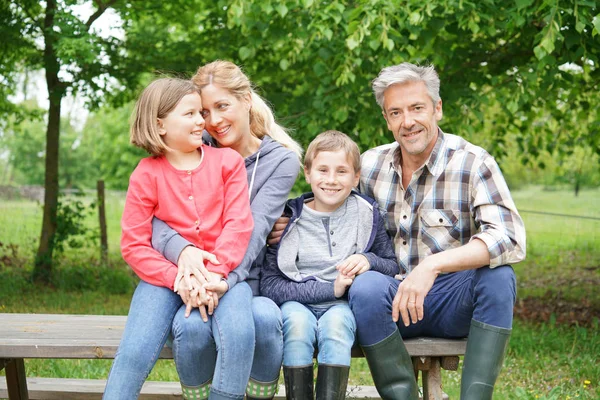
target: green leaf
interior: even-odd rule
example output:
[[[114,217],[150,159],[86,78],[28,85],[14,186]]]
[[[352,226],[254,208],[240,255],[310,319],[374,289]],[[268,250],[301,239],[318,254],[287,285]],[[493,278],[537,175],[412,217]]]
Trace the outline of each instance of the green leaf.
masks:
[[[476,34],[479,32],[480,28],[478,24],[477,24],[475,20],[471,19],[468,24],[470,30],[475,34]]]
[[[289,61],[285,59],[282,59],[279,64],[281,69],[285,71],[286,70],[288,69],[289,65]]]
[[[352,36],[346,39],[346,43],[347,47],[351,50],[353,50],[358,47],[359,43],[358,42],[355,38],[356,37]]]
[[[277,11],[281,16],[283,18],[287,15],[288,11],[288,9],[285,4],[279,4],[276,8]]]
[[[369,47],[373,50],[375,51],[376,50],[380,47],[380,41],[376,39],[373,39],[369,41]]]
[[[331,29],[327,28],[323,31],[324,36],[329,40],[331,40],[333,36],[333,33]]]
[[[241,59],[241,60],[245,60],[251,57],[253,52],[251,48],[245,46],[241,46],[239,50],[239,55]]]
[[[385,45],[388,50],[391,51],[394,49],[394,45],[395,45],[393,40],[388,38]]]
[[[345,122],[348,118],[348,111],[346,107],[342,107],[344,108],[339,108],[335,111],[334,111],[333,115],[336,120],[340,122]]]
[[[518,10],[524,9],[525,8],[529,6],[533,3],[533,0],[515,0]]]
[[[594,26],[594,31],[593,29],[592,35],[595,36],[596,34],[600,34],[600,14],[598,14],[593,18],[592,22]]]
[[[415,11],[411,13],[409,17],[409,23],[412,25],[417,25],[421,22],[422,18],[421,14],[419,12]]]
[[[552,35],[546,35],[540,44],[540,46],[548,53],[546,54],[550,54],[554,51],[555,47],[554,42]]]
[[[314,2],[314,0],[303,0],[303,2],[304,8],[308,8],[312,6]]]
[[[537,59],[540,60],[544,58],[547,54],[547,52],[539,45],[534,48],[534,53]]]

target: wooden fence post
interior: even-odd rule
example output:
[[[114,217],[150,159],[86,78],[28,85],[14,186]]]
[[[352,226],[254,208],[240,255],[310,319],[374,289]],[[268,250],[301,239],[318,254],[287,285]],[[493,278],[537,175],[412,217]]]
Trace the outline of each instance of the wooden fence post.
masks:
[[[106,220],[105,203],[105,199],[104,180],[98,180],[97,183],[98,205],[99,221],[100,231],[101,251],[101,255],[100,253],[102,263],[106,265],[108,262],[108,252],[107,233]]]

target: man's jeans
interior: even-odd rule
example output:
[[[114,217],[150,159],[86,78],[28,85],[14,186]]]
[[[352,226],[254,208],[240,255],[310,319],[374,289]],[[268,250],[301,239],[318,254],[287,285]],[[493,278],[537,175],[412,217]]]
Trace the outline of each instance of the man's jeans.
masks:
[[[167,288],[157,286],[141,281],[136,289],[132,299],[123,335],[112,366],[109,375],[103,398],[107,400],[129,400],[136,399],[145,381],[156,361],[171,331],[171,325],[176,312],[183,303],[179,295]]]
[[[349,303],[356,319],[358,340],[361,346],[373,345],[388,337],[397,329],[403,338],[422,336],[449,338],[462,338],[468,336],[471,319],[494,326],[508,329],[512,329],[513,309],[516,298],[516,279],[512,266],[499,266],[494,268],[484,267],[474,270],[462,271],[438,276],[424,302],[424,319],[406,327],[400,318],[397,324],[393,322],[391,316],[393,300],[398,288],[400,281],[373,271],[368,271],[356,277],[349,290]]]
[[[182,384],[189,387],[200,386],[212,380],[211,393],[216,393],[225,398],[243,398],[249,377],[260,382],[270,382],[278,378],[281,366],[283,349],[280,310],[270,299],[263,297],[252,297],[252,291],[246,283],[241,282],[223,296],[213,314],[207,323],[203,322],[196,308],[188,318],[184,317],[185,307],[180,308],[173,322],[173,349],[177,369]]]
[[[315,347],[319,347],[317,359],[319,364],[324,364],[350,366],[351,354],[351,349],[355,339],[356,325],[353,315],[347,303],[336,304],[330,307],[309,306],[294,301],[284,302],[281,308],[283,323],[284,351],[284,367],[312,365]]]
[[[141,280],[133,296],[124,332],[111,369],[103,398],[107,400],[129,400],[137,398],[144,382],[155,364],[162,349],[170,335],[174,316],[183,304],[179,295],[167,288],[151,285]],[[253,314],[257,332],[256,352],[251,377],[261,382],[273,381],[278,377],[282,361],[283,344],[282,339],[282,322],[279,308],[269,299],[262,297],[255,297],[252,301]]]

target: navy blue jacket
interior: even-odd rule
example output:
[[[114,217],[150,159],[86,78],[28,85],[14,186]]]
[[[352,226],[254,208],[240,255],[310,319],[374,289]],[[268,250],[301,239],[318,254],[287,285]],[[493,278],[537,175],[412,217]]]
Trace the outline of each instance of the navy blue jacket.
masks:
[[[314,304],[338,300],[334,294],[334,282],[322,282],[311,276],[302,278],[295,267],[296,246],[302,245],[298,241],[295,233],[296,223],[301,216],[304,203],[314,197],[313,193],[309,193],[288,201],[285,208],[285,215],[291,218],[284,231],[281,240],[278,245],[268,247],[265,262],[261,271],[260,290],[262,295],[270,298],[279,305],[287,301],[295,301],[305,304]],[[359,224],[359,236],[365,237],[363,243],[358,243],[363,249],[356,254],[363,254],[369,261],[370,269],[388,275],[393,276],[400,273],[392,243],[386,231],[383,218],[379,212],[377,203],[372,199],[353,191],[350,195],[358,197],[359,212],[368,218],[358,218],[362,221],[373,221],[369,223]],[[290,248],[295,251],[285,251]]]

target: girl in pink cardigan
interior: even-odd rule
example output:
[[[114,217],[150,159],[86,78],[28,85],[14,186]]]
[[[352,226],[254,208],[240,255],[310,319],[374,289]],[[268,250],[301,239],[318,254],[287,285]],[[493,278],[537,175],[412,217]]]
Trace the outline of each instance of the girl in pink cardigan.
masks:
[[[152,156],[142,159],[131,176],[122,219],[121,247],[123,258],[142,280],[141,285],[148,284],[178,290],[180,299],[172,296],[167,299],[147,298],[147,308],[143,310],[147,325],[162,320],[161,310],[168,307],[162,301],[187,303],[189,307],[207,306],[210,315],[220,301],[246,312],[252,325],[251,309],[252,292],[247,285],[241,285],[238,294],[228,290],[219,301],[218,293],[204,290],[203,284],[220,282],[240,263],[244,256],[253,230],[253,222],[249,202],[246,172],[243,158],[235,151],[227,148],[219,149],[203,145],[202,138],[205,123],[202,114],[202,104],[199,90],[191,81],[171,78],[154,80],[142,93],[134,109],[130,134],[132,143],[148,151]],[[208,273],[204,276],[192,276],[192,280],[178,273],[178,268],[151,247],[153,217],[163,220],[183,237],[204,251],[204,261]],[[253,344],[247,349],[240,349],[239,362],[252,364]],[[104,398],[136,398],[139,393],[118,393],[111,397],[108,385]],[[126,327],[126,332],[134,332],[143,341],[145,326]],[[116,356],[129,350],[121,345]],[[170,319],[164,328],[166,333],[170,328]],[[133,320],[131,309],[127,324]],[[162,350],[148,348],[149,353]],[[135,379],[121,375],[121,379]]]

